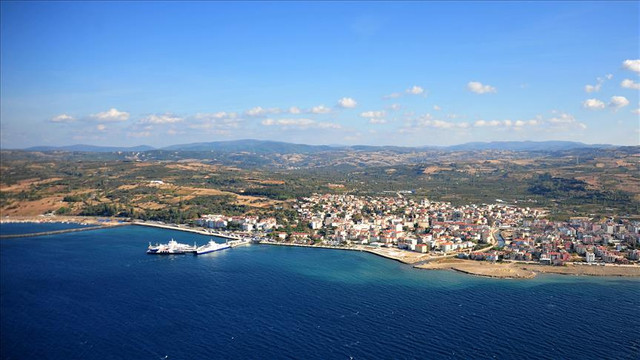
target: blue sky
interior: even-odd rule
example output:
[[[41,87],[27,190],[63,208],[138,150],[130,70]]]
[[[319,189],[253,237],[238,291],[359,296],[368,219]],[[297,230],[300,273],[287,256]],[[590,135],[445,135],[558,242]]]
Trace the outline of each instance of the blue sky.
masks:
[[[520,140],[565,140],[632,145],[640,145],[639,95],[640,83],[640,6],[638,2],[328,2],[324,3],[280,2],[174,2],[1,2],[1,147],[18,148],[39,145],[93,144],[127,146],[145,144],[160,146],[183,143],[251,138],[315,144],[447,145],[473,141]]]

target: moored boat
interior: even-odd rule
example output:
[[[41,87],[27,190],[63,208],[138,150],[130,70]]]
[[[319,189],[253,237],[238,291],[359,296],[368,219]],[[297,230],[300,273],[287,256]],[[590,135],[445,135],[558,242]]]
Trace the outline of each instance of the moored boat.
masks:
[[[193,246],[187,244],[183,244],[179,243],[172,238],[168,244],[157,244],[154,246],[149,243],[147,254],[168,255],[174,255],[190,253],[195,253],[197,249],[195,242]]]
[[[226,249],[232,247],[227,243],[216,243],[215,241],[211,240],[207,244],[197,248],[196,251],[196,255],[201,255],[221,250]]]

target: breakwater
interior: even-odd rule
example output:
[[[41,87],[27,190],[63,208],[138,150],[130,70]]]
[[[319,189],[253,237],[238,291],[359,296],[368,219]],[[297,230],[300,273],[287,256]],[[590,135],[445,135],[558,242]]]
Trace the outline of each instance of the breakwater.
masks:
[[[54,235],[75,232],[96,230],[115,227],[129,225],[127,222],[122,224],[117,224],[105,226],[95,226],[78,228],[74,228],[58,230],[47,231],[31,233],[13,234],[0,234],[0,239],[19,238],[33,237],[50,235]]]

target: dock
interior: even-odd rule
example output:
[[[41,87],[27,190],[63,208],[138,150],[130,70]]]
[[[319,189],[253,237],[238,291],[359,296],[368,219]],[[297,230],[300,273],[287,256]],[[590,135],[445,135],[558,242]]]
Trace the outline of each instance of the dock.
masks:
[[[205,228],[194,228],[172,224],[163,224],[155,222],[145,221],[135,221],[130,224],[135,225],[153,227],[171,230],[181,231],[194,233],[207,236],[213,236],[233,240],[242,240],[244,234],[240,234],[228,233],[210,230]]]

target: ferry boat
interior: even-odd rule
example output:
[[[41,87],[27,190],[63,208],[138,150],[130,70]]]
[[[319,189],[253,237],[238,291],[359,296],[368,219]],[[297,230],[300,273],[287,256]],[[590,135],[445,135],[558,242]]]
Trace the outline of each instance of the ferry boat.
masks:
[[[216,242],[212,240],[207,244],[197,248],[196,250],[196,254],[201,255],[221,250],[226,249],[232,247],[227,243],[216,243]]]
[[[187,244],[183,244],[179,243],[173,239],[171,239],[168,244],[157,244],[154,246],[149,243],[147,254],[167,255],[171,255],[191,253],[195,253],[197,249],[195,242],[193,246]]]

